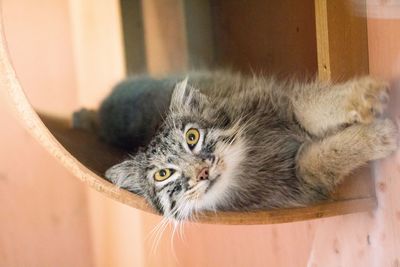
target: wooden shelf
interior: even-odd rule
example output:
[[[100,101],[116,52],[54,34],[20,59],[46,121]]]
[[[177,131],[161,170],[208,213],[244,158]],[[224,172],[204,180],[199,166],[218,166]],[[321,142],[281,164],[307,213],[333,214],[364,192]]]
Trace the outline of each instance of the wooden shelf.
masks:
[[[147,212],[154,213],[144,199],[136,195],[117,188],[102,177],[106,169],[126,157],[127,153],[103,143],[90,133],[70,128],[68,120],[44,114],[39,116],[31,106],[22,89],[10,62],[3,33],[3,25],[1,25],[0,48],[0,85],[16,116],[34,137],[73,174],[93,188],[113,199]],[[297,44],[296,38],[301,38],[299,32],[311,22],[316,22],[316,38],[315,53],[319,63],[314,65],[312,57],[305,70],[318,68],[321,79],[339,79],[369,71],[366,41],[366,18],[355,18],[346,11],[345,1],[314,0],[315,18],[302,20],[305,24],[296,30],[293,20],[288,27],[279,27],[293,36],[280,36],[280,42]],[[340,185],[330,201],[316,204],[312,206],[301,208],[239,213],[235,212],[204,213],[198,217],[198,222],[218,224],[262,224],[281,223],[325,217],[371,210],[377,205],[374,188],[374,183],[369,166],[359,170]],[[220,52],[218,60],[222,61],[232,59],[243,68],[247,67],[248,56],[241,54],[234,55],[239,47],[243,51],[254,49],[260,50],[259,43],[255,40],[248,46],[242,42],[247,39],[247,31],[250,25],[239,28],[235,26],[236,21],[229,21],[230,12],[254,12],[249,17],[260,16],[262,20],[245,20],[248,24],[257,21],[257,29],[251,29],[255,35],[258,29],[263,29],[265,23],[275,23],[256,8],[247,9],[247,2],[235,1],[235,4],[215,0],[210,2],[228,6],[220,9],[224,19],[217,25],[219,31],[231,26],[241,32],[235,33],[235,47],[229,41],[230,36],[221,35],[217,51],[199,49],[199,43],[185,37],[190,35],[184,32],[179,32],[170,36],[164,36],[160,42],[168,43],[170,47],[186,47],[184,51],[175,51],[186,55],[180,63],[172,66],[160,64],[160,51],[151,47],[147,49],[147,64],[152,68],[154,73],[161,73],[165,70],[177,70],[191,62],[199,62],[199,58],[194,58],[191,51],[201,51],[207,57],[207,61],[212,62],[212,55]],[[189,19],[182,19],[182,13],[175,17],[174,10],[182,12],[180,8],[169,7],[167,17],[180,18],[181,23],[190,23],[184,27],[175,27],[169,30],[183,29],[200,30],[210,38],[193,35],[196,40],[211,40],[211,31],[206,29],[212,23],[203,23],[200,17]],[[266,66],[272,69],[280,68],[290,72],[297,67],[289,59],[281,60],[280,57],[285,54],[280,44],[270,44],[275,54],[271,56],[268,51],[262,51],[266,59],[271,58],[274,64]],[[149,19],[153,11],[162,12],[163,8],[154,9],[157,3],[152,1],[145,1],[145,21]],[[200,5],[185,5],[185,16],[190,16],[189,12],[198,11]],[[311,51],[307,50],[305,55],[299,55],[296,62],[309,57]],[[205,15],[210,7],[204,5],[205,1],[200,6]],[[307,41],[302,42],[302,47],[306,47],[312,38],[308,35]],[[268,27],[268,33],[276,34],[275,27]],[[211,5],[215,21],[218,9]],[[154,24],[147,23],[146,32],[154,32],[150,26]],[[187,45],[176,46],[173,44],[187,40]],[[340,16],[342,23],[334,23],[336,16]],[[264,66],[263,58],[256,63],[260,66]],[[284,1],[284,6],[290,8],[289,2]],[[201,48],[205,47],[209,48],[208,44],[201,44]],[[174,61],[164,57],[166,63]],[[306,2],[312,6],[312,0]],[[269,6],[264,2],[264,9]],[[156,27],[163,27],[160,22]],[[347,46],[350,36],[352,41]],[[173,53],[170,57],[177,58]],[[176,34],[182,37],[176,39]],[[158,19],[157,15],[151,19]],[[222,55],[219,50],[225,51]],[[288,32],[294,27],[294,31]],[[351,32],[357,32],[351,36]]]
[[[199,222],[207,223],[230,224],[265,224],[280,223],[303,220],[325,217],[370,210],[376,206],[376,203],[373,180],[370,175],[370,168],[366,167],[359,170],[350,177],[349,176],[333,195],[332,201],[323,202],[307,207],[243,213],[233,212],[205,213],[197,217]],[[81,163],[85,165],[92,173],[92,178],[96,181],[103,180],[99,186],[108,187],[115,191],[114,186],[110,184],[102,178],[104,173],[107,168],[119,162],[126,156],[128,152],[117,149],[102,142],[94,135],[83,130],[71,129],[67,120],[42,115],[41,118],[46,126],[63,146],[71,154],[66,156],[72,156]],[[119,191],[126,193],[119,199],[124,203],[137,208],[138,206],[147,211],[152,212],[152,211],[141,198],[121,190]]]

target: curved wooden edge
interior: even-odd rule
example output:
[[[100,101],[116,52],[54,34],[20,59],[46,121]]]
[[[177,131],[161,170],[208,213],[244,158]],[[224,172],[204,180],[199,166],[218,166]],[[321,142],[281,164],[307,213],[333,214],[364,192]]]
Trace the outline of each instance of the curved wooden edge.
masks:
[[[197,222],[208,223],[231,224],[263,224],[278,223],[310,219],[337,215],[360,211],[369,210],[374,207],[376,203],[373,180],[370,175],[371,171],[369,167],[359,169],[349,177],[339,186],[337,191],[332,196],[333,200],[301,208],[283,209],[253,212],[218,212],[220,213],[205,212],[197,215]],[[104,143],[93,133],[78,129],[71,129],[69,120],[43,114],[39,115],[46,126],[57,139],[80,163],[101,177],[107,168],[123,160],[126,156],[127,151],[122,150]],[[122,202],[129,204],[135,208],[137,203],[128,203],[129,196],[134,195],[120,189],[120,194],[127,194]]]
[[[17,118],[27,130],[49,153],[55,157],[75,176],[96,190],[106,195],[111,198],[131,206],[147,212],[154,213],[153,211],[142,197],[130,193],[124,190],[119,189],[109,182],[94,173],[82,164],[61,145],[41,120],[29,102],[19,82],[15,71],[13,67],[9,55],[4,30],[4,25],[2,20],[0,26],[0,82],[1,90],[9,101],[10,105],[15,111]]]
[[[193,222],[198,222],[210,224],[221,224],[221,223],[233,225],[243,225],[241,224],[251,225],[272,224],[285,223],[323,218],[360,212],[363,212],[377,208],[377,202],[375,198],[364,198],[362,199],[355,199],[339,201],[334,201],[313,205],[306,207],[274,210],[251,212],[229,212],[205,213],[200,216],[198,220],[194,220]]]
[[[49,153],[55,157],[75,176],[96,190],[115,200],[141,210],[154,214],[154,212],[142,197],[135,195],[124,190],[119,189],[87,168],[62,145],[49,130],[32,107],[22,89],[11,63],[7,50],[6,41],[3,28],[3,23],[0,23],[0,83],[1,89],[9,100],[16,113],[17,117],[25,127],[45,148]],[[310,207],[251,212],[232,212],[204,213],[198,216],[197,222],[215,224],[262,224],[281,223],[318,218],[370,210],[376,206],[376,202],[375,195],[367,193],[364,195],[357,196],[354,198],[342,198],[335,201],[318,204]]]

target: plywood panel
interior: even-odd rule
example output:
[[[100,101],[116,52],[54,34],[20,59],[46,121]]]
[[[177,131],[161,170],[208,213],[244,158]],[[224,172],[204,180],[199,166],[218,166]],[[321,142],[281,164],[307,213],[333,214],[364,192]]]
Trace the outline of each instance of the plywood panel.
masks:
[[[123,30],[124,48],[125,63],[128,77],[131,75],[145,73],[147,69],[144,36],[144,31],[142,11],[142,0],[120,0],[120,5],[122,25]]]
[[[41,115],[41,117],[47,127],[63,146],[56,144],[51,144],[51,140],[46,140],[46,128],[36,127],[36,131],[44,144],[49,147],[56,146],[49,151],[55,155],[70,168],[74,170],[76,175],[101,192],[124,203],[136,208],[154,213],[143,198],[123,190],[119,190],[102,177],[106,169],[121,161],[128,155],[127,151],[120,150],[103,143],[98,137],[90,133],[77,129],[70,129],[68,121]],[[370,210],[376,206],[374,186],[370,177],[370,168],[363,168],[346,178],[333,195],[333,201],[326,201],[305,207],[240,213],[236,212],[205,212],[197,217],[198,222],[224,224],[265,224],[280,223],[319,218]]]
[[[142,1],[143,9],[144,26],[148,72],[153,75],[164,75],[170,73],[178,73],[187,69],[188,65],[188,54],[187,41],[185,31],[184,12],[182,0],[168,0],[164,1],[150,0]]]
[[[338,81],[345,80],[357,75],[368,74],[368,52],[367,31],[366,10],[366,5],[364,0],[356,1],[357,6],[352,6],[351,1],[341,0],[334,1],[324,0],[315,0],[315,9],[317,36],[318,60],[318,71],[320,79]]]
[[[159,75],[172,74],[183,72],[189,69],[199,69],[211,66],[214,62],[214,48],[213,31],[211,21],[211,12],[208,0],[195,0],[191,1],[177,0],[170,0],[164,1],[151,0],[142,2],[145,34],[146,52],[148,71],[151,75]]]
[[[188,65],[189,69],[203,69],[215,65],[214,44],[214,40],[211,9],[209,0],[192,0],[190,1],[183,1],[185,21],[185,34],[186,36],[189,60]]]
[[[276,74],[291,75],[298,74],[299,77],[304,77],[304,74],[313,75],[317,72],[317,66],[314,4],[312,0],[300,1],[288,0],[276,1],[237,0],[233,1],[214,0],[210,2],[212,8],[215,33],[216,60],[218,65],[226,67],[232,67],[246,72],[259,71]]]
[[[109,92],[112,87],[124,76],[126,72],[123,60],[123,48],[122,29],[120,13],[119,0],[114,0],[106,1],[100,5],[97,0],[69,0],[69,7],[71,19],[70,29],[73,37],[73,57],[76,71],[75,75],[78,88],[77,93],[79,104],[88,108],[97,108],[98,104]]]

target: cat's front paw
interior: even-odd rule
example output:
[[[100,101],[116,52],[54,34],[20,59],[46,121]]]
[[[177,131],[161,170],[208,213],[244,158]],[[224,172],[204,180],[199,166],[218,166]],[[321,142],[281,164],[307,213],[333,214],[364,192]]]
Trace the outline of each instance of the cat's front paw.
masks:
[[[382,114],[388,102],[389,98],[388,91],[389,87],[387,83],[370,77],[364,77],[354,82],[352,90],[347,107],[349,114],[351,122],[357,122],[365,124],[371,123],[378,115]]]

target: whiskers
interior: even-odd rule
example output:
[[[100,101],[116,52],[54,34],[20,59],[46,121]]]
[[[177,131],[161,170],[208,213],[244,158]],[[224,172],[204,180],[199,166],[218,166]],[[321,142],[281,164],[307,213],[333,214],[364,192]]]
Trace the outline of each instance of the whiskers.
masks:
[[[151,246],[150,253],[152,256],[156,255],[156,252],[159,246],[160,241],[165,231],[171,222],[172,221],[171,219],[167,217],[163,217],[163,219],[151,230],[146,239],[146,240],[151,239]]]
[[[156,253],[164,234],[168,227],[170,227],[171,231],[166,231],[170,233],[170,242],[169,242],[172,254],[177,261],[174,242],[177,234],[182,242],[185,237],[184,232],[185,222],[188,220],[193,221],[197,220],[195,213],[195,209],[191,199],[188,199],[188,194],[184,193],[177,201],[177,205],[169,214],[165,214],[162,219],[149,233],[146,240],[150,239],[152,243],[151,246],[150,253],[153,257]]]

